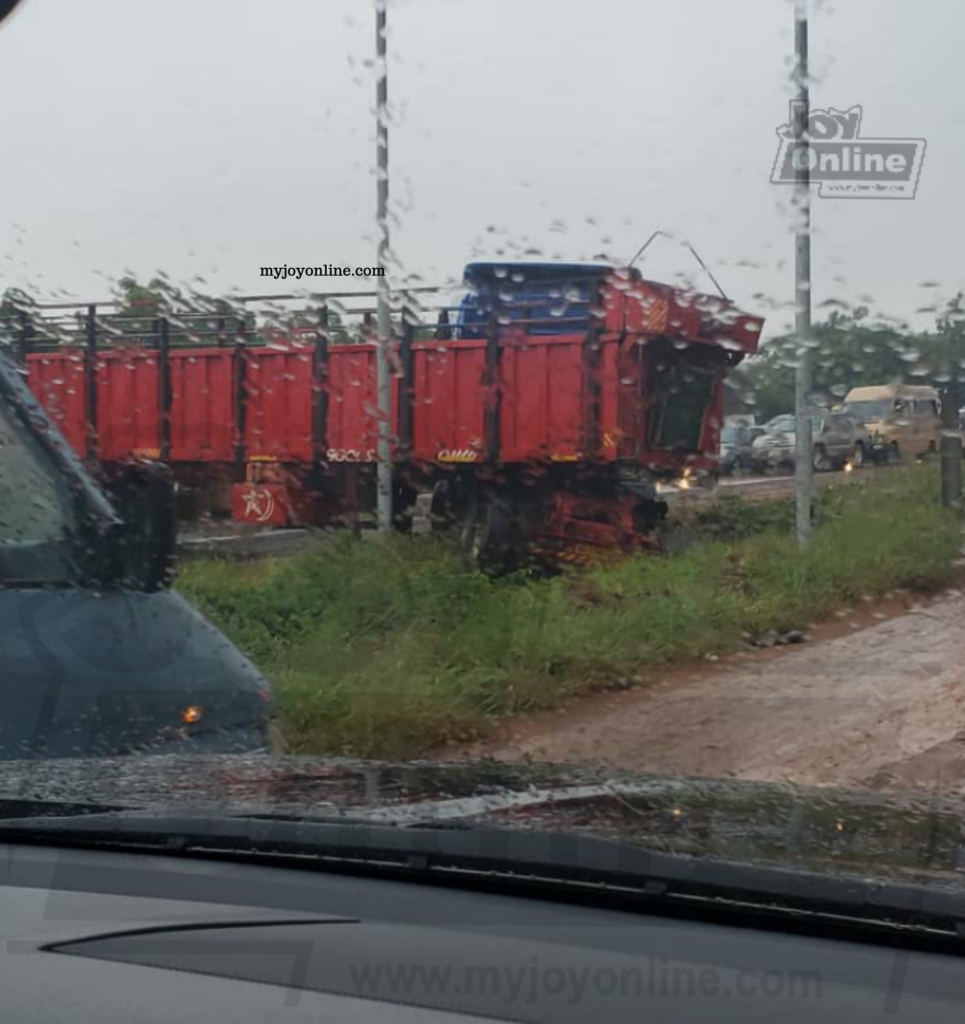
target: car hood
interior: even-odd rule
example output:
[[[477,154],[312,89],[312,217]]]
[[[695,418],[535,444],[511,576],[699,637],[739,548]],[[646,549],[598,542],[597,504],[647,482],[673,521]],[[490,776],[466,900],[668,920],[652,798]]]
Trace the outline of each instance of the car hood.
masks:
[[[783,446],[795,444],[796,438],[794,433],[788,432],[778,432],[762,435],[753,442],[753,447],[760,447]]]
[[[805,788],[781,784],[634,775],[570,766],[489,761],[450,763],[417,762],[399,763],[256,755],[171,756],[0,763],[0,799],[85,802],[146,811],[227,815],[277,815],[322,819],[348,819],[407,828],[458,825],[575,833],[681,854],[874,877],[900,876],[959,886],[965,877],[965,801],[906,793]]]

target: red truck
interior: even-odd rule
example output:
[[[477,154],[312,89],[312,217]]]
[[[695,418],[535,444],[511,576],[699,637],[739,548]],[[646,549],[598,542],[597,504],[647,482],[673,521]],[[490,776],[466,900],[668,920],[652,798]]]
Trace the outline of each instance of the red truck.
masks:
[[[598,550],[651,548],[666,508],[657,491],[661,481],[713,479],[717,471],[724,379],[728,370],[757,349],[763,320],[740,312],[726,299],[682,291],[608,264],[474,263],[465,268],[466,294],[457,305],[401,311],[394,322],[391,426],[399,520],[421,532],[447,522],[458,524],[465,548],[490,565],[511,565],[526,551],[574,561]],[[376,344],[363,328],[362,340],[341,344],[323,299],[313,325],[252,334],[249,317],[219,329],[216,344],[183,327],[186,318],[158,318],[152,337],[132,345],[92,307],[80,338],[23,346],[31,386],[79,452],[107,463],[138,457],[169,461],[183,485],[206,490],[209,507],[230,489],[232,516],[241,521],[274,525],[360,522],[374,507],[377,432]]]

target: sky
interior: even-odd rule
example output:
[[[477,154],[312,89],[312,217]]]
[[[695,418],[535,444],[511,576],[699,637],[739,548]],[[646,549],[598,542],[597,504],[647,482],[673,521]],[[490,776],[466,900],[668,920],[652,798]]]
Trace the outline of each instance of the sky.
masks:
[[[793,314],[793,218],[789,188],[770,183],[780,125],[789,118],[793,10],[786,0],[388,0],[392,285],[455,281],[469,258],[628,258],[658,228],[693,244],[734,300],[768,317],[768,334],[787,328]],[[45,300],[108,299],[112,282],[127,272],[145,279],[162,270],[176,285],[218,295],[287,290],[258,276],[263,265],[372,265],[375,251],[374,8],[372,0],[27,0],[0,33],[0,129],[5,142],[0,168],[0,287],[21,287]],[[926,138],[927,150],[915,200],[814,199],[814,318],[826,316],[829,303],[868,304],[875,313],[927,327],[946,300],[963,288],[961,167],[965,164],[965,99],[958,73],[965,9],[957,0],[811,0],[812,106],[863,107],[863,136]],[[681,244],[660,238],[639,264],[645,276],[713,288]],[[345,288],[344,280],[315,281],[312,288]]]

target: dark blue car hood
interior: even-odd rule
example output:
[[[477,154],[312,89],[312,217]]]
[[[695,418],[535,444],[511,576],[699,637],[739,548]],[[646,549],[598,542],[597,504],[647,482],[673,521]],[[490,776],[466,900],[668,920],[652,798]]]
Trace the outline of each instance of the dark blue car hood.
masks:
[[[0,666],[2,713],[0,717],[0,760],[21,757],[68,757],[121,754],[155,744],[207,739],[212,750],[237,748],[217,746],[218,734],[238,742],[248,725],[257,731],[267,721],[270,693],[267,683],[253,665],[176,592],[164,591],[150,593],[69,589],[0,589]],[[188,726],[182,715],[187,707],[201,708],[201,720]],[[249,737],[248,748],[259,745]]]

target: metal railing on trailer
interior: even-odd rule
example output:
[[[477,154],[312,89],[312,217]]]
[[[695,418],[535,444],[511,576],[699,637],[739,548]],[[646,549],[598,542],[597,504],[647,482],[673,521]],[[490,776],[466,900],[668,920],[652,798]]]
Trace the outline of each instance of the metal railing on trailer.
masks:
[[[314,382],[312,419],[316,462],[323,457],[328,397],[325,378],[329,345],[375,343],[376,292],[351,291],[296,295],[291,293],[242,295],[216,301],[214,308],[178,307],[177,303],[162,301],[125,304],[115,300],[91,303],[42,303],[0,315],[0,340],[13,347],[22,363],[32,354],[77,350],[83,366],[86,455],[98,457],[98,353],[128,349],[146,349],[158,352],[159,457],[170,458],[172,393],[169,352],[183,347],[233,349],[238,353],[254,348],[303,344],[312,350]],[[494,385],[498,378],[499,338],[508,330],[537,335],[586,332],[587,366],[593,366],[595,317],[601,312],[584,301],[577,316],[569,316],[561,288],[558,307],[548,316],[532,316],[534,303],[491,294],[476,302],[425,302],[455,289],[421,287],[398,292],[393,301],[391,361],[400,381],[397,441],[403,451],[412,441],[413,344],[435,341],[486,340],[485,385],[493,396],[486,414],[485,439],[487,456],[495,459],[498,447],[499,392]],[[236,432],[235,463],[244,463],[247,396],[244,359],[237,359],[235,378]]]

